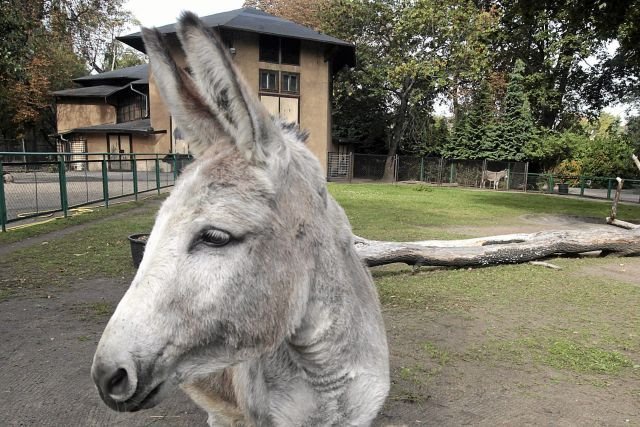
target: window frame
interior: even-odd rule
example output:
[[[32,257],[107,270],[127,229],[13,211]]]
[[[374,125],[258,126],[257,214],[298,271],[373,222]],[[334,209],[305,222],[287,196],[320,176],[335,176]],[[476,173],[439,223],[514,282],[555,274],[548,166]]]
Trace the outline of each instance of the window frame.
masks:
[[[119,98],[116,107],[116,123],[124,123],[147,118],[147,112],[145,106],[145,101],[144,96],[137,94]]]
[[[280,70],[264,69],[259,69],[259,83],[258,81],[259,88],[259,92],[274,93],[280,93]],[[262,87],[262,77],[263,73],[271,74],[275,74],[275,89],[266,88]]]
[[[291,94],[300,95],[300,73],[295,72],[281,71],[280,82],[281,93],[286,94]],[[289,90],[285,89],[285,85],[284,83],[285,77],[295,77],[297,82],[296,86],[296,90]]]

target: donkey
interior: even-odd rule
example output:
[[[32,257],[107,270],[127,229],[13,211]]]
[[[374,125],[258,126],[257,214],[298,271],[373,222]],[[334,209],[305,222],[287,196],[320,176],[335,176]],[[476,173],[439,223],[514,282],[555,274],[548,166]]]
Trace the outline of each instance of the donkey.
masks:
[[[354,250],[348,217],[327,192],[324,174],[317,160],[301,141],[305,139],[295,127],[274,121],[241,78],[223,44],[194,14],[185,12],[178,22],[178,36],[192,74],[184,72],[173,60],[159,31],[143,28],[143,35],[152,71],[171,114],[189,138],[196,161],[187,167],[157,215],[140,268],[105,328],[93,359],[92,376],[102,400],[115,411],[135,411],[155,406],[177,384],[209,415],[208,425],[285,426],[358,426],[370,424],[383,404],[389,389],[388,347],[378,299],[370,274]]]
[[[483,177],[481,185],[484,189],[486,181],[489,181],[491,187],[493,185],[494,190],[498,190],[500,180],[504,178],[508,180],[508,171],[509,170],[505,169],[497,172],[485,170],[483,173]]]

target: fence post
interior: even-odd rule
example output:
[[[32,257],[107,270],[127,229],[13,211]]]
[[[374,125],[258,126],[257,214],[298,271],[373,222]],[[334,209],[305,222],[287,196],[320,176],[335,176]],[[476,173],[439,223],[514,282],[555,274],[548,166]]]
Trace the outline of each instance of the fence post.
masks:
[[[424,182],[424,157],[421,158],[420,176],[420,181],[423,182]]]
[[[449,184],[453,184],[454,180],[455,166],[455,162],[452,161],[450,168],[450,175]]]
[[[133,189],[134,195],[136,202],[138,199],[138,180],[137,167],[137,163],[136,154],[132,154],[132,167]]]
[[[437,184],[440,185],[442,185],[443,173],[443,167],[444,159],[442,156],[439,161],[438,172],[438,180]]]
[[[351,183],[353,178],[354,172],[354,154],[352,151],[349,155],[350,159],[349,160],[349,182]]]
[[[611,199],[612,183],[612,179],[609,178],[608,181],[607,195],[607,199],[609,200]]]
[[[108,166],[107,161],[104,154],[103,154],[103,158],[101,163],[103,191],[103,197],[106,209],[107,208],[109,207],[109,193],[108,170]]]
[[[59,184],[61,205],[61,206],[65,219],[68,215],[68,200],[67,195],[66,174],[64,156],[60,155],[58,158],[59,180]]]
[[[483,159],[482,171],[481,184],[482,189],[486,188],[485,187],[484,184],[485,184],[485,180],[487,169],[487,158]]]
[[[551,194],[554,192],[554,186],[555,186],[553,174],[549,174],[549,178],[548,183],[549,187],[548,189],[548,193]]]
[[[160,167],[158,154],[156,154],[155,163],[155,171],[156,183],[157,193],[160,194]]]
[[[585,185],[585,181],[584,176],[580,175],[580,196],[584,196]]]
[[[178,173],[177,166],[177,155],[175,152],[173,155],[173,169],[174,185],[177,178]]]
[[[397,154],[395,155],[394,156],[394,182],[397,182],[398,180],[399,159],[399,158],[398,154]]]
[[[529,162],[527,162],[525,163],[524,188],[524,192],[526,193],[528,189],[528,176]]]
[[[6,232],[7,214],[6,206],[6,202],[4,188],[4,178],[0,182],[0,223],[2,232]],[[0,176],[4,177],[3,172],[3,165],[0,160]]]

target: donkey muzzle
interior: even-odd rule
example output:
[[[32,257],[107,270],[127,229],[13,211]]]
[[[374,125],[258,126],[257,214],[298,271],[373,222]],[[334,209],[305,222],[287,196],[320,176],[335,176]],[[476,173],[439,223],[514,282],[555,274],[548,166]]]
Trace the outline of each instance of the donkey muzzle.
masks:
[[[100,396],[107,405],[113,409],[121,411],[125,410],[126,405],[136,394],[138,386],[136,367],[133,363],[118,363],[114,361],[108,361],[96,356],[91,371],[92,378],[98,389]]]

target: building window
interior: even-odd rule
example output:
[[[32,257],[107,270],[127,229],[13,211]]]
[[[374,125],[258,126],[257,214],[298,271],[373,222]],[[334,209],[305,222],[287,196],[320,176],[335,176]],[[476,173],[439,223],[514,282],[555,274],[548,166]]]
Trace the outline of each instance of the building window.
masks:
[[[281,63],[285,64],[296,65],[300,65],[300,40],[295,39],[281,38]]]
[[[260,35],[259,44],[259,60],[266,62],[279,63],[279,51],[280,41],[279,37],[266,35]]]
[[[281,83],[282,92],[292,93],[299,94],[299,73],[284,73],[283,71],[282,76],[282,85]]]
[[[119,99],[116,111],[116,119],[118,123],[127,122],[141,119],[146,117],[146,106],[144,97],[140,95],[137,95]]]
[[[260,70],[260,90],[265,91],[278,92],[278,72],[271,70]]]
[[[259,42],[259,60],[264,62],[288,64],[291,65],[300,65],[300,40],[297,39],[283,38],[267,35],[260,35]]]

